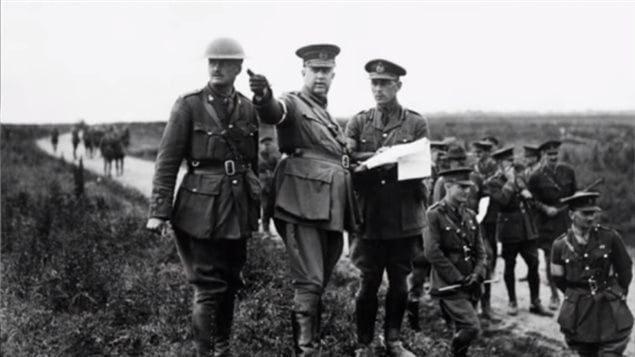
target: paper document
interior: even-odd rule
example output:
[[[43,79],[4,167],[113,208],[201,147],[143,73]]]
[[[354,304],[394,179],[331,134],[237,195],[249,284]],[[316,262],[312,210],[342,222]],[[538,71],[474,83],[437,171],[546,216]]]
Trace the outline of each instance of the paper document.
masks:
[[[410,143],[395,145],[361,163],[369,169],[388,164],[398,163],[398,180],[400,181],[431,176],[431,162],[430,143],[427,138],[423,138]]]
[[[478,207],[477,219],[478,223],[482,223],[483,220],[487,212],[490,200],[490,198],[491,197],[487,196],[480,199]]]

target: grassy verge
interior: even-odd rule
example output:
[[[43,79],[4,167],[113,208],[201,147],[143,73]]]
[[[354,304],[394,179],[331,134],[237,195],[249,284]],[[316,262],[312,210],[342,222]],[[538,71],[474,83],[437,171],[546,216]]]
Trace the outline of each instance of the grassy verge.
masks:
[[[10,135],[2,135],[2,253],[0,261],[3,277],[1,289],[0,314],[2,329],[0,333],[0,356],[191,356],[192,349],[189,339],[191,292],[185,281],[172,243],[169,239],[148,234],[143,228],[147,204],[145,198],[110,181],[85,174],[86,194],[80,197],[74,195],[73,169],[69,164],[47,156],[36,149],[30,139],[42,133],[36,128],[11,128]],[[247,286],[240,294],[233,336],[236,356],[291,356],[289,312],[291,294],[284,250],[278,241],[251,239],[248,249],[249,259],[243,274]],[[329,356],[350,356],[355,348],[354,308],[353,297],[358,285],[355,273],[342,262],[332,281],[325,297],[324,332],[323,341]],[[540,336],[515,336],[509,331],[487,332],[474,348],[472,356],[550,356],[556,353]],[[404,328],[405,340],[418,355],[448,356],[450,335],[436,306],[430,302],[421,308],[426,329],[420,335]]]

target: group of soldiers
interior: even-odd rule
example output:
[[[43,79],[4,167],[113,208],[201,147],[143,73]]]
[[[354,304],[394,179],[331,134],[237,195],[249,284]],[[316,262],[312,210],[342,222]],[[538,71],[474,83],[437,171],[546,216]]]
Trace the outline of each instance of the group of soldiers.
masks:
[[[120,130],[113,125],[106,126],[105,128],[84,126],[82,129],[79,125],[74,125],[71,130],[71,141],[73,148],[73,159],[77,160],[77,149],[82,141],[86,154],[89,158],[93,158],[95,149],[99,149],[104,162],[104,175],[112,177],[112,162],[115,161],[115,175],[120,176],[124,174],[124,168],[125,148],[129,147],[130,139],[130,135],[129,128],[126,127]],[[51,133],[51,142],[55,153],[59,140],[59,132],[57,128],[54,128]]]
[[[321,336],[322,296],[343,250],[343,233],[346,229],[352,238],[351,259],[361,272],[359,289],[355,295],[356,356],[374,356],[375,321],[379,307],[378,291],[386,272],[388,288],[384,304],[383,342],[389,356],[415,356],[402,342],[401,329],[407,309],[416,324],[422,283],[430,275],[431,295],[437,298],[444,317],[455,331],[450,345],[453,356],[466,356],[471,343],[478,337],[481,327],[476,306],[480,299],[483,318],[494,319],[488,295],[497,254],[497,241],[502,243],[510,314],[518,314],[513,266],[519,253],[529,265],[530,312],[546,316],[552,315],[539,300],[538,248],[545,250],[554,286],[549,307],[559,308],[558,288],[566,292],[558,320],[570,346],[585,356],[621,355],[632,327],[632,318],[624,301],[632,276],[631,261],[617,232],[597,225],[597,193],[577,192],[575,176],[569,166],[557,162],[559,141],[549,141],[536,148],[526,147],[526,156],[543,157],[521,169],[514,162],[513,147],[500,148],[494,137],[472,143],[478,161],[468,168],[466,150],[460,145],[433,143],[437,160],[432,179],[399,180],[396,163],[369,169],[363,162],[390,147],[431,136],[426,118],[402,106],[396,98],[407,70],[386,59],[372,59],[365,64],[376,106],[358,113],[342,129],[326,109],[339,47],[329,44],[307,45],[295,51],[302,61],[302,88],[276,98],[266,76],[248,70],[251,100],[234,89],[234,82],[243,68],[244,51],[240,44],[231,38],[218,38],[207,46],[209,83],[176,99],[158,150],[147,229],[158,232],[172,231],[187,278],[194,288],[192,319],[194,343],[199,356],[231,356],[231,332],[236,292],[243,284],[240,273],[246,260],[246,240],[258,227],[262,189],[256,173],[265,174],[270,200],[264,205],[286,247],[293,290],[291,321],[295,356],[319,356],[322,352]],[[259,144],[266,146],[273,138],[258,139],[259,123],[276,125],[280,159],[258,153]],[[173,201],[178,170],[184,160],[188,169]],[[476,215],[485,197],[490,200],[481,222]]]

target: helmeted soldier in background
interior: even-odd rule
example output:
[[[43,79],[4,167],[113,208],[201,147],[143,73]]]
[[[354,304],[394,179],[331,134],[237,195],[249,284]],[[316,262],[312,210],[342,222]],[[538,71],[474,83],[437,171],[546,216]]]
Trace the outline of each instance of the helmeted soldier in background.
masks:
[[[548,140],[539,147],[542,157],[542,162],[539,168],[529,177],[528,187],[535,199],[536,219],[539,235],[538,247],[544,251],[546,257],[551,256],[551,248],[555,239],[566,231],[570,223],[566,208],[561,204],[560,199],[573,195],[577,188],[575,173],[572,167],[559,162],[559,149],[561,142],[557,140]],[[560,302],[557,289],[551,277],[550,266],[550,260],[546,258],[547,277],[551,288],[550,309],[555,310],[559,307]]]
[[[246,259],[246,240],[258,227],[260,185],[256,174],[258,154],[258,121],[256,112],[251,102],[234,88],[235,79],[241,71],[244,54],[242,46],[232,38],[218,38],[210,43],[205,54],[208,60],[209,80],[206,86],[179,97],[174,105],[160,144],[157,156],[147,229],[161,230],[168,220],[173,228],[176,245],[188,279],[194,288],[194,296],[192,317],[194,342],[199,356],[230,356],[230,337],[236,291],[243,285],[240,273]],[[184,159],[189,170],[184,177],[173,206],[173,197],[177,174]]]
[[[540,301],[539,289],[540,283],[538,269],[539,263],[537,245],[538,232],[528,212],[529,208],[529,201],[533,198],[522,176],[516,173],[513,161],[514,157],[513,146],[492,152],[492,156],[497,162],[499,166],[498,171],[487,181],[488,189],[491,199],[496,201],[499,205],[496,236],[502,244],[502,255],[505,262],[504,279],[509,299],[509,315],[518,315],[518,307],[515,286],[515,276],[514,272],[517,254],[521,255],[528,267],[528,279],[530,295],[530,312],[544,316],[554,316],[551,312],[545,310]]]
[[[53,128],[51,134],[51,141],[54,153],[55,151],[56,153],[58,143],[59,141],[59,131],[57,128]]]
[[[397,181],[397,164],[391,164],[368,170],[362,169],[355,174],[354,187],[358,196],[363,217],[360,232],[352,253],[352,261],[361,272],[361,283],[356,296],[356,318],[358,345],[357,356],[373,356],[372,344],[378,307],[378,290],[386,270],[389,284],[385,302],[384,333],[388,355],[405,357],[414,356],[401,342],[400,332],[406,306],[408,293],[407,278],[411,271],[415,250],[422,245],[422,230],[425,226],[425,189],[421,179]],[[363,161],[389,147],[414,141],[429,136],[427,120],[419,114],[400,105],[396,96],[402,85],[400,79],[407,71],[396,63],[383,59],[373,59],[364,66],[371,80],[371,89],[377,106],[358,113],[349,122],[346,129],[349,149],[354,161]]]
[[[346,138],[343,131],[327,110],[327,95],[334,76],[335,58],[340,51],[339,47],[330,44],[306,45],[295,52],[303,61],[302,73],[304,85],[301,91],[285,93],[276,101],[265,75],[250,73],[250,87],[254,94],[254,102],[263,123],[276,125],[280,151],[288,155],[280,161],[274,177],[274,189],[276,196],[274,211],[274,223],[285,244],[290,262],[292,282],[294,290],[292,320],[295,353],[299,356],[320,356],[320,325],[322,306],[321,299],[330,277],[343,249],[343,230],[353,230],[356,225],[356,212],[351,179]]]
[[[443,315],[455,328],[452,342],[452,356],[462,357],[467,355],[467,351],[472,341],[478,337],[481,328],[476,308],[481,290],[481,285],[486,273],[486,254],[475,212],[465,207],[470,188],[474,184],[470,177],[471,168],[459,168],[438,173],[445,179],[446,195],[442,200],[429,208],[427,212],[428,223],[428,233],[424,235],[424,252],[432,266],[431,283],[431,294],[438,298]]]
[[[611,228],[599,225],[595,222],[601,209],[595,204],[599,194],[594,192],[578,192],[573,195],[562,199],[561,203],[568,204],[568,214],[572,223],[568,230],[554,242],[551,257],[551,270],[554,281],[565,296],[558,318],[558,322],[568,345],[581,356],[586,357],[622,356],[631,335],[633,323],[633,316],[626,303],[626,298],[633,275],[632,268],[632,261],[618,232]]]

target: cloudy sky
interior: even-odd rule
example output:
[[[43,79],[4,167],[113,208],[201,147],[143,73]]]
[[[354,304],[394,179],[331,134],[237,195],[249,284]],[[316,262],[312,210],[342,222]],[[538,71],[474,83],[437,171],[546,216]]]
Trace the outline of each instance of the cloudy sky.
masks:
[[[286,2],[21,2],[1,1],[1,55],[0,121],[17,123],[71,122],[83,117],[89,123],[116,121],[166,120],[177,95],[204,86],[207,79],[206,61],[201,55],[208,42],[218,36],[231,36],[242,42],[248,55],[244,67],[267,75],[276,93],[298,89],[301,85],[301,60],[293,54],[298,47],[314,42],[333,42],[342,48],[330,97],[330,111],[337,116],[348,116],[373,105],[364,65],[369,59],[380,57],[399,63],[408,70],[399,99],[406,107],[425,113],[475,110],[560,112],[567,111],[635,111],[635,4],[626,2],[439,2],[372,3],[368,2],[306,2],[301,4]],[[237,88],[248,95],[247,75],[243,73],[237,80]]]

